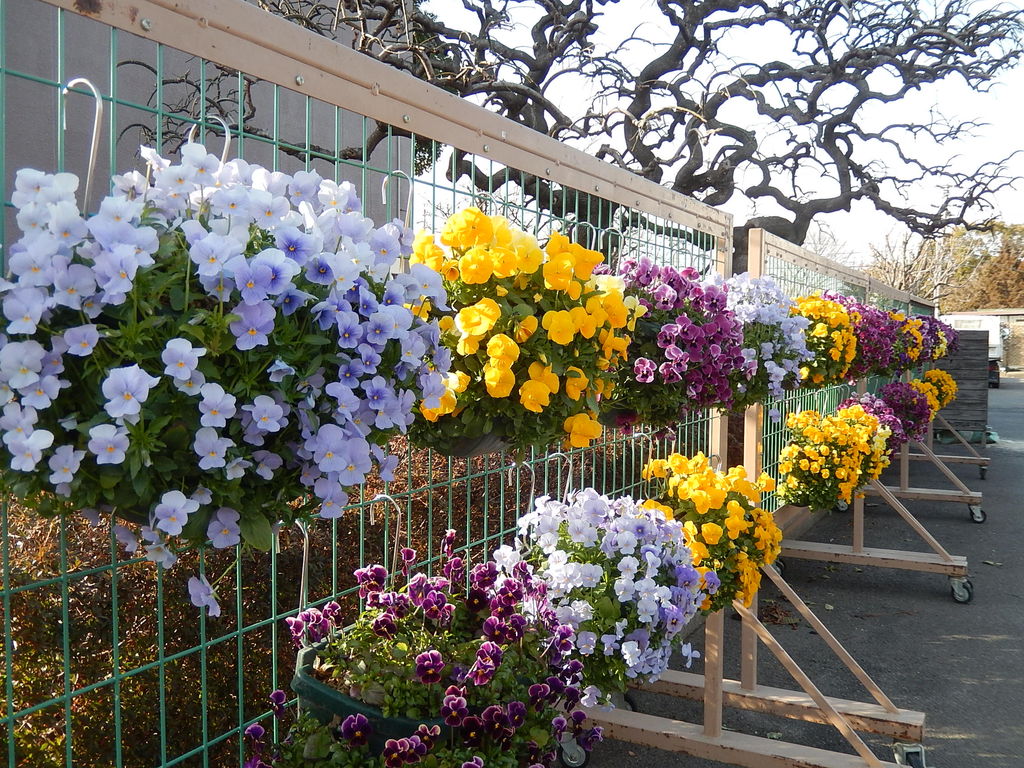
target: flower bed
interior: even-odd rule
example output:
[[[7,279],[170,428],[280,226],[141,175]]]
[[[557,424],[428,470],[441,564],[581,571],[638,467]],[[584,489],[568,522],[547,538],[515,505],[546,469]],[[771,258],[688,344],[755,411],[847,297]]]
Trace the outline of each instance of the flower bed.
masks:
[[[730,373],[734,408],[741,409],[758,402],[763,402],[769,397],[779,398],[800,385],[800,367],[814,358],[807,346],[806,332],[810,321],[801,315],[793,314],[793,302],[770,277],[751,278],[745,273],[730,278],[725,283],[727,294],[727,307],[742,325],[743,333],[742,365]]]
[[[923,440],[927,432],[928,423],[932,418],[932,410],[926,394],[905,382],[892,382],[879,389],[879,397],[884,400],[895,415],[901,422],[904,432],[910,440],[919,441]]]
[[[897,339],[893,357],[896,371],[907,371],[916,366],[921,358],[924,347],[924,339],[921,329],[923,322],[920,317],[909,317],[903,313],[890,311],[889,315],[897,328]]]
[[[285,741],[269,749],[261,743],[254,744],[256,765],[303,766],[318,759],[342,766],[376,765],[391,768],[421,762],[427,765],[553,765],[559,737],[572,734],[586,750],[600,738],[600,728],[584,729],[585,714],[576,709],[582,696],[579,685],[582,663],[572,659],[572,627],[559,623],[547,600],[543,585],[523,562],[501,572],[494,560],[471,567],[453,551],[455,531],[448,531],[443,542],[439,575],[409,574],[409,564],[417,560],[416,552],[403,548],[401,587],[381,565],[368,566],[355,572],[367,608],[345,629],[337,603],[309,609],[286,621],[304,662],[294,683],[310,713],[301,716]],[[311,664],[310,644],[315,648],[316,665]]]
[[[887,376],[896,371],[896,362],[894,352],[899,340],[899,329],[885,310],[861,303],[853,298],[830,292],[825,292],[822,297],[838,302],[846,308],[853,322],[853,330],[857,343],[857,352],[846,374],[847,379],[854,380],[861,379],[872,375]]]
[[[924,373],[923,384],[929,385],[933,389],[936,406],[936,411],[946,407],[956,398],[958,387],[955,380],[947,371],[940,369],[930,369]]]

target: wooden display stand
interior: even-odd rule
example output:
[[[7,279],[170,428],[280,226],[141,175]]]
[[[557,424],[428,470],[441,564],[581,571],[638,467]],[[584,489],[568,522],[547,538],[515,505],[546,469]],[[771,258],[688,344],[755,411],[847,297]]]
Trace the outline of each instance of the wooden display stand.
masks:
[[[904,444],[896,458],[899,465],[899,486],[884,486],[892,496],[902,499],[947,502],[958,502],[968,504],[969,518],[976,523],[984,523],[986,515],[982,507],[982,493],[972,491],[947,465],[946,461],[961,458],[961,462],[975,463],[979,459],[984,461],[982,469],[987,466],[988,460],[975,452],[959,432],[952,428],[941,413],[937,413],[935,418],[948,427],[958,439],[974,453],[974,457],[939,456],[933,452],[934,432],[934,422],[929,423],[925,441],[910,441],[919,452],[911,454],[909,445]],[[946,479],[954,486],[955,490],[914,487],[909,486],[909,468],[911,459],[922,461],[928,461],[943,474]],[[865,492],[870,495],[881,495],[879,483],[868,487]],[[858,392],[862,394],[865,390],[865,382],[858,382]],[[905,374],[904,379],[909,381],[909,374]]]
[[[631,711],[590,709],[587,716],[611,738],[751,768],[892,768],[898,764],[881,760],[864,742],[857,731],[886,735],[900,742],[920,742],[924,735],[925,714],[897,708],[773,567],[765,567],[763,573],[825,641],[837,657],[863,685],[875,702],[852,701],[825,696],[758,618],[756,601],[748,608],[737,602],[732,605],[742,619],[740,679],[725,679],[723,661],[724,611],[708,616],[705,623],[705,675],[668,670],[658,682],[642,686],[645,691],[704,702],[703,725]],[[723,730],[722,717],[725,706],[783,717],[832,725],[843,735],[856,754],[850,754]],[[799,692],[761,685],[757,681],[758,643],[766,646],[800,686]]]
[[[928,546],[931,552],[922,552],[866,547],[864,531],[864,498],[858,494],[852,506],[852,545],[843,545],[805,541],[783,538],[781,555],[786,558],[815,560],[903,570],[937,573],[948,576],[953,599],[963,604],[973,598],[973,585],[968,576],[967,557],[951,555],[907,508],[899,498],[946,501],[963,500],[980,505],[982,495],[968,490],[926,445],[917,444],[949,478],[962,488],[960,492],[931,489],[910,488],[908,484],[909,461],[905,458],[908,450],[907,445],[902,446],[903,459],[900,464],[900,486],[896,488],[884,485],[878,480],[870,481],[863,494],[880,496]],[[745,424],[745,431],[756,430],[749,438],[745,433],[745,441],[760,433],[760,415],[755,415]],[[791,509],[783,508],[792,520],[797,521],[812,513],[807,509],[794,513]],[[746,461],[755,461],[758,473],[761,466],[761,456],[748,456]],[[864,381],[857,387],[860,393],[865,392]],[[760,405],[749,410],[760,410]]]

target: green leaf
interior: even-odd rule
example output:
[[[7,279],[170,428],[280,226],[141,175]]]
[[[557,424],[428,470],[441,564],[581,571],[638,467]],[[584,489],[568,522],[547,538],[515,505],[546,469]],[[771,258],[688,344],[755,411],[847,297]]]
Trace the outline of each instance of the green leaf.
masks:
[[[185,303],[184,288],[180,285],[174,285],[169,292],[169,297],[171,306],[176,312],[180,312],[184,311]]]
[[[179,332],[184,335],[190,335],[201,343],[205,344],[206,329],[204,326],[198,325],[182,324],[184,325],[179,326]]]
[[[273,533],[270,521],[261,514],[257,513],[251,516],[242,518],[239,522],[241,532],[244,542],[261,551],[269,551],[273,544]]]
[[[323,728],[313,732],[306,741],[303,750],[303,758],[307,760],[319,760],[327,758],[330,753],[331,747],[334,742],[329,729]]]
[[[601,617],[609,621],[614,621],[620,619],[620,611],[617,605],[606,595],[596,601],[595,607]]]
[[[308,334],[301,339],[301,343],[310,345],[321,346],[327,345],[333,343],[331,339],[323,335],[315,334]]]

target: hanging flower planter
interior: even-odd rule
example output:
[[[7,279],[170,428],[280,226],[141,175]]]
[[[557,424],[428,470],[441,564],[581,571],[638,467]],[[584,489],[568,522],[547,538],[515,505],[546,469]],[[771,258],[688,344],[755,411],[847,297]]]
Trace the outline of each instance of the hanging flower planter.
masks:
[[[524,565],[504,574],[494,560],[468,567],[463,558],[454,554],[455,531],[448,531],[442,542],[437,574],[408,573],[417,556],[411,548],[400,551],[401,573],[393,576],[379,564],[354,571],[366,607],[348,627],[336,602],[305,610],[286,620],[299,653],[292,683],[303,711],[284,741],[273,749],[275,766],[297,766],[338,754],[350,765],[396,766],[428,760],[439,766],[462,765],[478,756],[480,765],[553,765],[560,738],[574,738],[587,749],[600,738],[600,730],[582,727],[587,717],[581,709],[580,664],[571,659],[573,628],[558,622],[541,583]]]
[[[408,430],[418,401],[438,404],[448,366],[440,350],[438,323],[422,318],[424,305],[446,307],[441,276],[422,263],[397,276],[391,270],[412,248],[412,233],[398,221],[378,227],[363,214],[353,186],[303,171],[290,176],[237,160],[223,163],[198,144],[188,143],[178,163],[142,149],[151,171],[114,177],[115,190],[89,219],[77,209],[75,176],[20,170],[12,199],[23,235],[8,251],[12,281],[0,287],[6,324],[0,347],[1,430],[11,460],[2,471],[3,487],[45,515],[81,509],[95,519],[103,512],[143,525],[141,542],[127,526],[117,526],[118,540],[166,568],[174,564],[179,544],[270,549],[274,523],[338,517],[348,503],[348,492],[375,471],[390,480],[399,459],[386,451],[389,439]],[[192,600],[218,611],[211,586],[197,578]]]
[[[367,742],[373,754],[380,754],[384,749],[387,740],[405,738],[414,735],[422,724],[431,730],[435,725],[439,730],[436,738],[445,739],[451,735],[451,729],[445,726],[443,718],[429,719],[414,719],[398,716],[386,717],[378,707],[353,697],[321,681],[314,671],[319,652],[324,644],[302,648],[297,652],[296,668],[290,687],[298,696],[299,708],[324,724],[343,721],[350,716],[362,715],[369,724]]]
[[[511,450],[544,449],[557,442],[569,447],[585,447],[602,434],[596,418],[599,397],[611,391],[610,367],[626,354],[630,317],[620,289],[605,276],[592,275],[603,255],[584,248],[555,232],[542,250],[535,238],[497,216],[490,216],[472,206],[449,217],[437,243],[433,233],[421,232],[414,244],[412,261],[441,271],[452,310],[430,314],[439,318],[441,340],[452,363],[439,405],[424,404],[411,433],[415,443],[453,456],[498,449],[495,435]],[[481,439],[483,444],[469,449],[465,443]]]

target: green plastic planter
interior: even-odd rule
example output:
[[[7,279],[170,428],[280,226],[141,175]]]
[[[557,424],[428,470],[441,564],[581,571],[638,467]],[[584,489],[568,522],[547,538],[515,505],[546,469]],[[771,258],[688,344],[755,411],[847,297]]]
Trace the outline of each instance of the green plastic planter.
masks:
[[[451,729],[440,719],[413,719],[402,717],[385,717],[380,709],[351,697],[317,679],[314,674],[313,668],[319,649],[314,646],[300,649],[297,655],[295,672],[291,682],[291,688],[297,694],[300,708],[323,723],[329,723],[336,717],[342,719],[353,714],[363,714],[373,727],[373,733],[369,738],[369,747],[377,754],[383,751],[386,740],[404,738],[413,734],[422,723],[428,726],[438,725],[442,728],[439,739],[444,740],[450,735]]]

